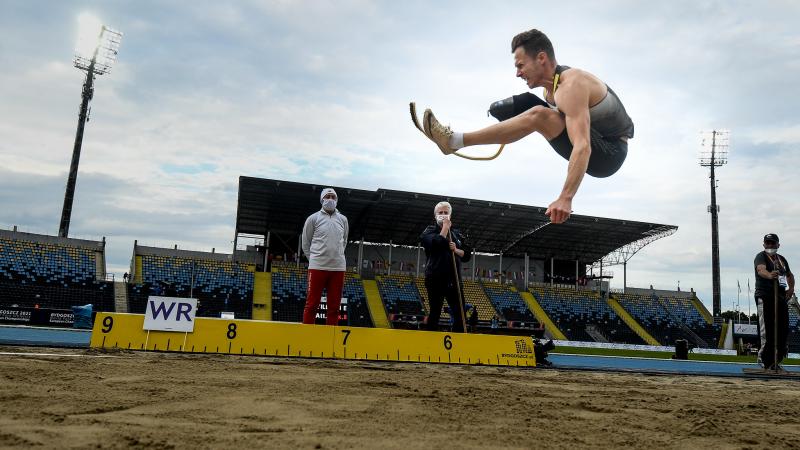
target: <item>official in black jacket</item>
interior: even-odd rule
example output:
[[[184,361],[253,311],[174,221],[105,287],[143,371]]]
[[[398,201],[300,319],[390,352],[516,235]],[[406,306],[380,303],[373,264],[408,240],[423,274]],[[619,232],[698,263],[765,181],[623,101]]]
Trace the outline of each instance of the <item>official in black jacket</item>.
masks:
[[[761,345],[758,355],[758,359],[765,369],[780,369],[780,364],[787,355],[788,351],[787,341],[789,329],[788,300],[794,295],[795,279],[788,262],[783,256],[777,253],[779,246],[779,237],[775,234],[771,233],[764,236],[763,244],[764,250],[756,255],[754,261],[756,281],[755,297],[758,310],[760,339]]]
[[[439,202],[434,209],[435,225],[431,225],[426,228],[420,237],[427,259],[425,269],[425,284],[428,294],[430,309],[426,328],[431,331],[437,331],[443,303],[446,298],[453,318],[453,332],[463,332],[463,305],[459,296],[460,278],[462,262],[468,262],[471,258],[471,248],[465,244],[463,237],[459,231],[452,228],[451,216],[453,207],[447,202]],[[453,268],[453,253],[455,258],[458,279]]]

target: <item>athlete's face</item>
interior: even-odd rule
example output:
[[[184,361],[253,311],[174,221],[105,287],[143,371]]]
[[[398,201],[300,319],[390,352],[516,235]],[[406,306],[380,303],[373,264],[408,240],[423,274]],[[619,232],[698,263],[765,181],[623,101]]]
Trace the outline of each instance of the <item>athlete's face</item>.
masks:
[[[514,62],[516,70],[516,76],[522,79],[526,82],[527,86],[532,89],[536,86],[537,79],[541,77],[542,68],[535,58],[530,57],[521,45],[514,50]]]

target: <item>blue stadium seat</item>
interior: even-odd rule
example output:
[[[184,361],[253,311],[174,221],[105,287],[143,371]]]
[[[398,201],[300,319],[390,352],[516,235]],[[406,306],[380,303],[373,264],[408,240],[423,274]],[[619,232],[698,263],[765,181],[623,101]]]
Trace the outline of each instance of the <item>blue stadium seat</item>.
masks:
[[[222,311],[234,312],[237,318],[248,319],[252,317],[252,306],[254,275],[244,264],[227,261],[199,259],[158,255],[142,255],[142,284],[129,287],[130,311],[136,313],[143,313],[147,297],[151,295],[167,295],[166,289],[174,289],[173,295],[179,297],[193,297],[199,300],[198,317],[218,317]]]
[[[0,240],[0,305],[5,306],[33,307],[37,305],[43,308],[67,309],[72,306],[77,306],[91,303],[97,311],[114,311],[113,284],[102,280],[97,280],[97,250],[72,245],[4,238]]]
[[[674,296],[664,296],[660,297],[655,294],[613,294],[618,301],[644,329],[661,344],[667,346],[673,346],[678,339],[685,339],[695,345],[702,345],[692,335],[692,333],[701,338],[707,347],[716,349],[721,329],[720,325],[708,324],[689,298]],[[689,329],[691,333],[687,333],[685,327]]]
[[[511,290],[506,286],[499,283],[487,282],[480,282],[487,296],[495,308],[506,321],[514,321],[530,323],[538,323],[519,293]]]
[[[592,342],[596,340],[587,331],[587,326],[593,326],[607,341],[612,342],[630,344],[645,344],[643,340],[631,330],[609,305],[595,291],[541,286],[533,289],[533,294],[543,309],[569,340]]]

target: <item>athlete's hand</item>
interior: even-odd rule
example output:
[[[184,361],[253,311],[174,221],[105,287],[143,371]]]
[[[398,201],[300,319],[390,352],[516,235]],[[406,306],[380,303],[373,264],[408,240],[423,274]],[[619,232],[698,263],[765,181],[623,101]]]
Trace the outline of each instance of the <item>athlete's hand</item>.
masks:
[[[552,223],[557,224],[564,223],[569,217],[572,211],[572,200],[570,199],[558,197],[558,199],[551,203],[545,213],[550,219]]]

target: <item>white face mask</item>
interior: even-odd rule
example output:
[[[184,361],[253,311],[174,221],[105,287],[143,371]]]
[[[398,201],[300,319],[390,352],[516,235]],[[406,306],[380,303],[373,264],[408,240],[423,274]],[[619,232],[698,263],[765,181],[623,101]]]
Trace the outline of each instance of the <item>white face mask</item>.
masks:
[[[333,199],[323,199],[323,201],[322,206],[324,210],[330,213],[334,211],[336,208],[337,204],[337,200]]]
[[[777,249],[771,248],[769,249],[765,249],[765,252],[769,255],[775,255],[777,253]]]
[[[442,225],[443,221],[448,218],[449,218],[449,214],[437,214],[436,216],[436,220],[438,225]]]

